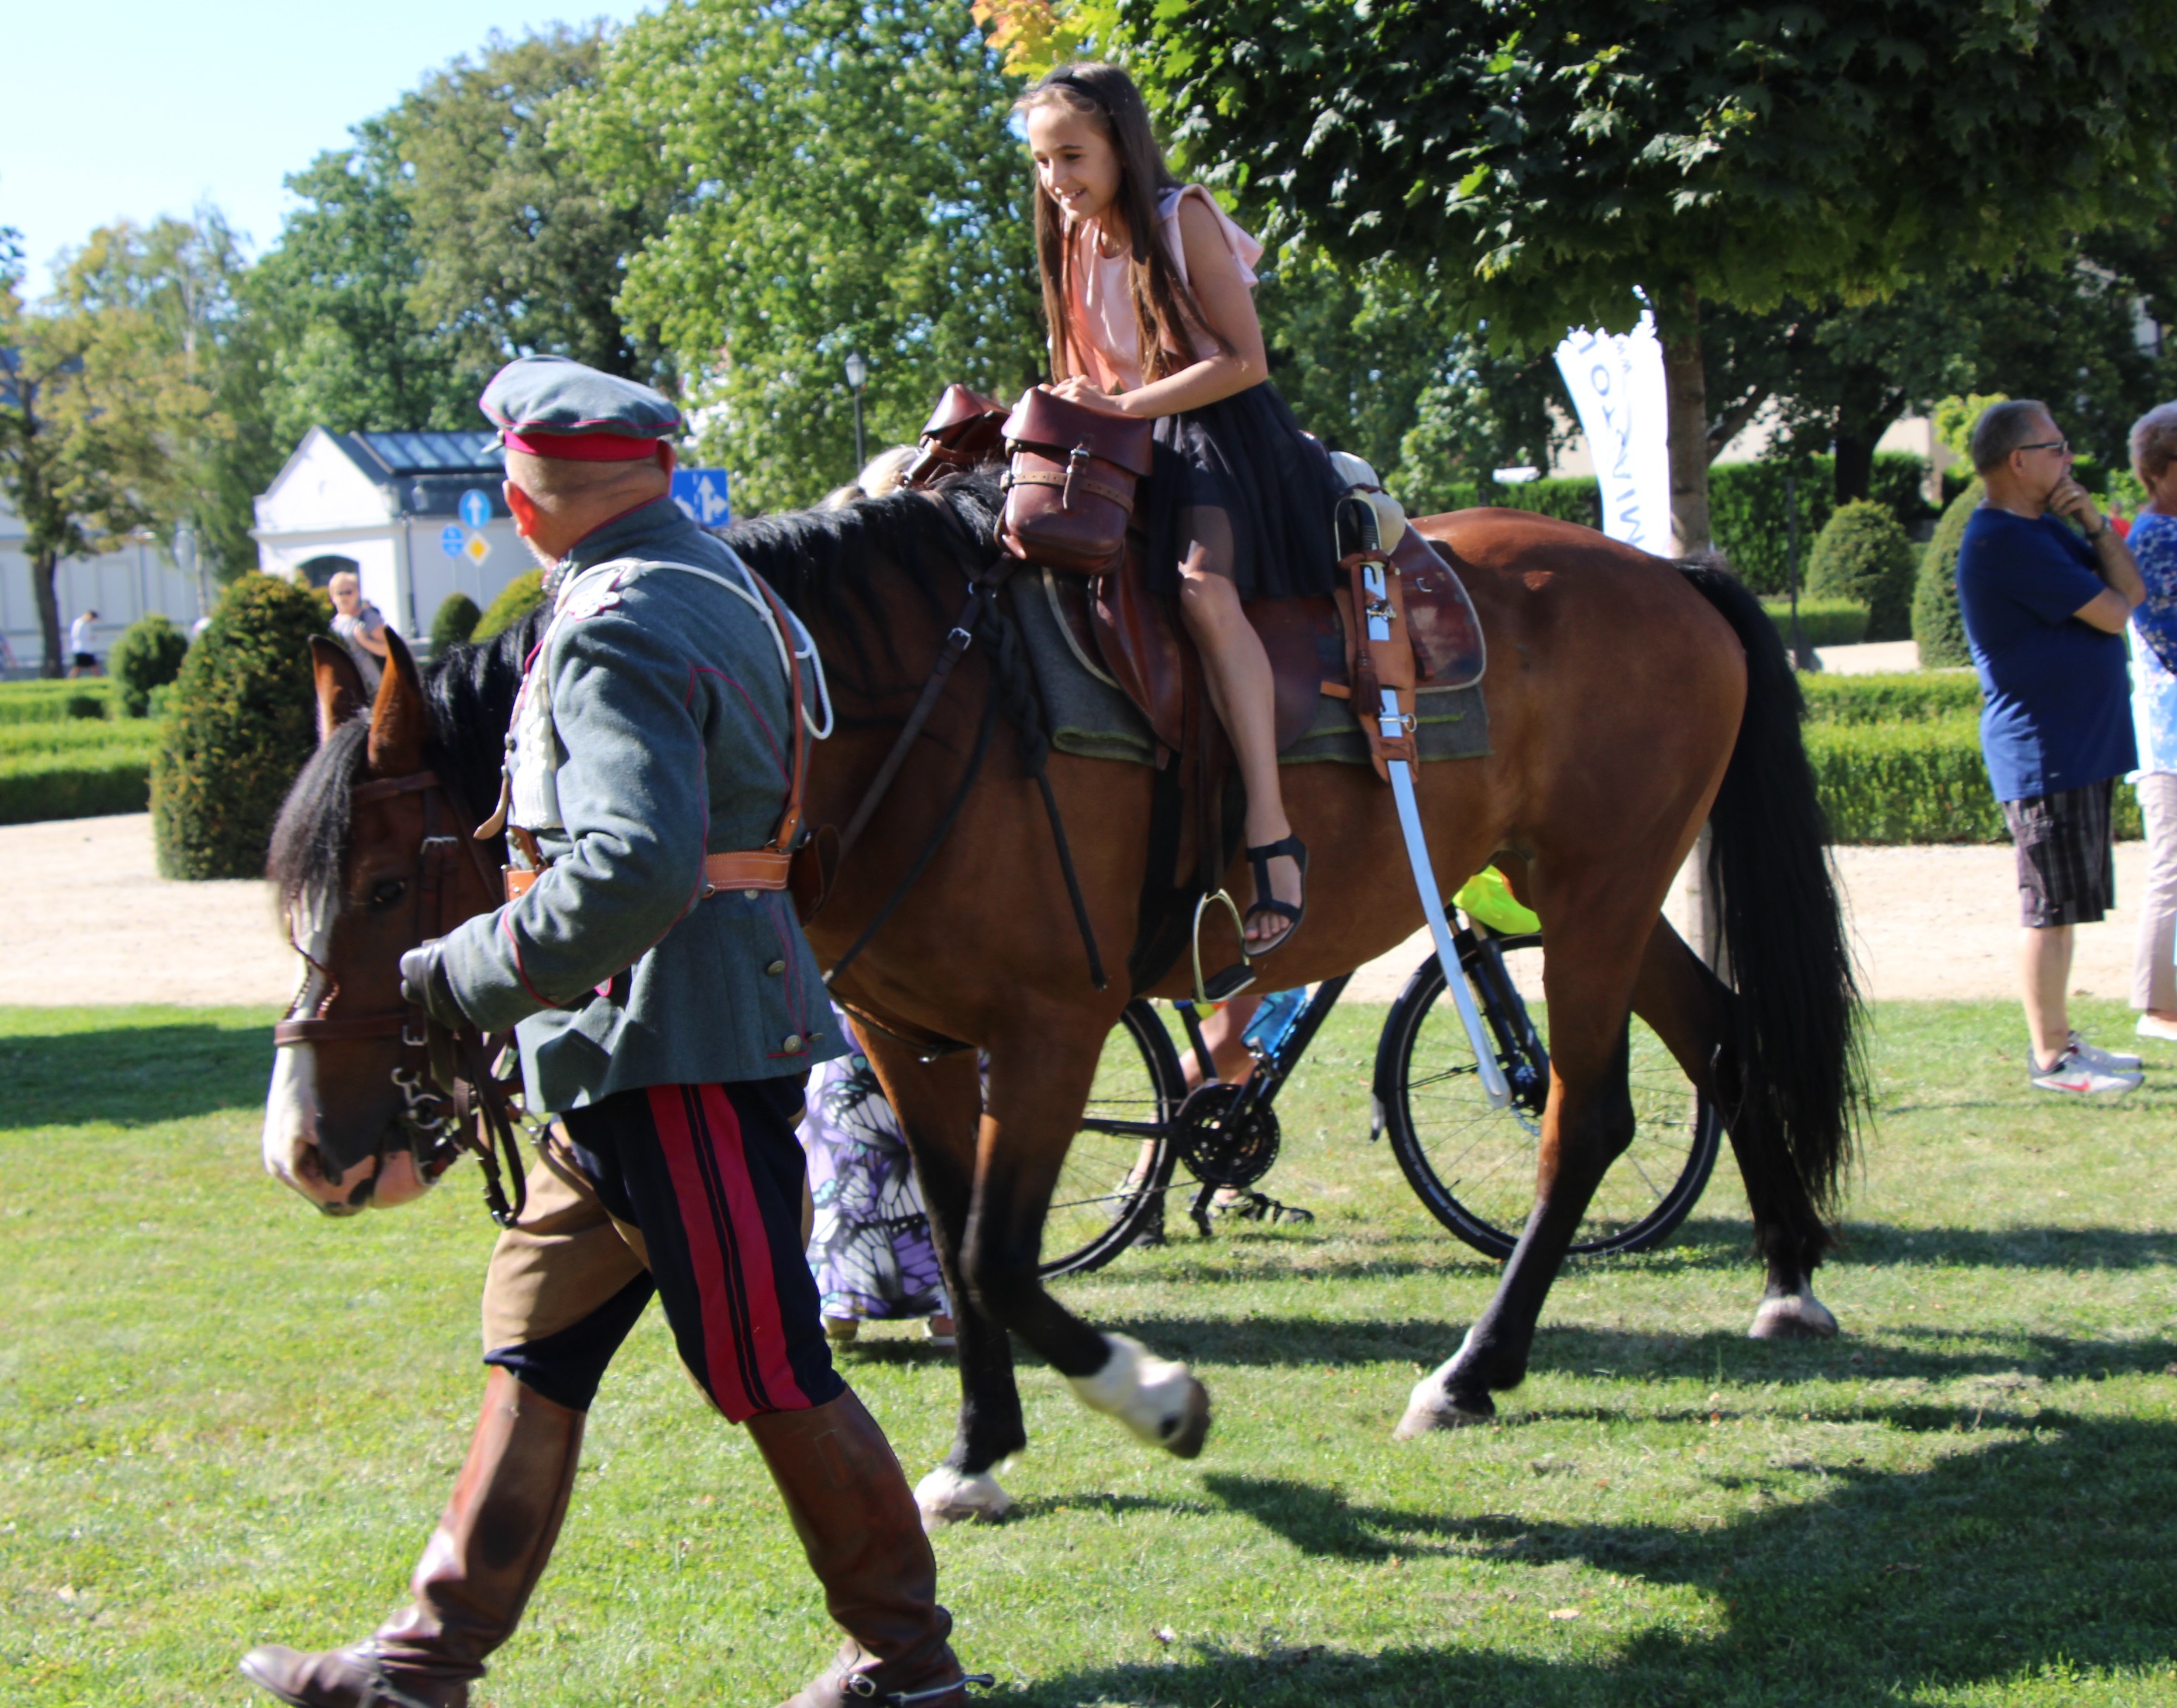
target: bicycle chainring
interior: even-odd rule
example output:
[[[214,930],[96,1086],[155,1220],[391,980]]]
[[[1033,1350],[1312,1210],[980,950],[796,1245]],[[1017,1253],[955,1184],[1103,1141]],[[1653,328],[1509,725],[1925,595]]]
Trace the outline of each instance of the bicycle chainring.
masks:
[[[1213,1187],[1245,1188],[1267,1174],[1277,1158],[1282,1132],[1274,1108],[1257,1101],[1236,1112],[1245,1088],[1236,1084],[1214,1083],[1199,1087],[1185,1102],[1172,1125],[1173,1143],[1180,1160],[1196,1178]]]

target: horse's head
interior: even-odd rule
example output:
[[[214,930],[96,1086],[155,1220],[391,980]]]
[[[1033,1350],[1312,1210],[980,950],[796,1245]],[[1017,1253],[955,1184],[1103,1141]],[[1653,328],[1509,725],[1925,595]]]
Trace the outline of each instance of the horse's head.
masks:
[[[445,732],[413,660],[396,634],[385,630],[389,657],[375,699],[368,699],[355,662],[341,645],[312,640],[320,745],[288,796],[275,834],[270,868],[307,973],[286,1019],[279,1029],[262,1138],[266,1168],[331,1215],[411,1201],[434,1182],[454,1155],[440,1127],[443,1107],[426,1071],[421,1017],[401,999],[398,961],[403,952],[494,906],[496,855],[472,840],[475,786],[450,751],[456,734],[495,753],[504,728]]]

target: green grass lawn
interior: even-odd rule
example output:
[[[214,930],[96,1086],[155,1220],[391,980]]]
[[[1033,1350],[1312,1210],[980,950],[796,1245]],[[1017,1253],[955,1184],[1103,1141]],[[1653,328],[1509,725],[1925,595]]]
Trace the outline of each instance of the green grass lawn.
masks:
[[[2177,1703],[2177,1050],[2130,1100],[2083,1107],[2026,1090],[2016,1011],[2006,1005],[1892,1004],[1879,1011],[1880,1115],[1821,1291],[1847,1332],[1824,1346],[1758,1345],[1742,1338],[1759,1289],[1729,1157],[1694,1219],[1665,1252],[1572,1270],[1552,1296],[1530,1379],[1492,1427],[1395,1446],[1389,1438],[1412,1380],[1451,1352],[1496,1273],[1425,1220],[1367,1127],[1366,1070],[1380,1010],[1337,1016],[1286,1105],[1287,1150],[1265,1186],[1319,1220],[1175,1242],[1060,1288],[1090,1318],[1195,1362],[1218,1408],[1208,1451],[1187,1465],[1138,1447],[1028,1359],[1023,1382],[1034,1446],[1004,1474],[1020,1516],[936,1542],[962,1655],[1023,1705]],[[210,1010],[0,1010],[0,1064],[12,1093],[0,1138],[0,1702],[18,1705],[244,1703],[237,1655],[266,1638],[318,1647],[359,1636],[394,1605],[463,1453],[480,1383],[474,1310],[490,1233],[470,1168],[417,1208],[333,1224],[263,1176],[256,1145],[271,1016]],[[499,1705],[771,1704],[829,1652],[829,1629],[758,1460],[692,1393],[653,1312],[604,1386],[559,1555],[478,1702]],[[954,1373],[901,1329],[846,1355],[854,1379],[918,1476],[949,1443]],[[2106,1042],[2129,1030],[2114,1004],[2080,1016]]]

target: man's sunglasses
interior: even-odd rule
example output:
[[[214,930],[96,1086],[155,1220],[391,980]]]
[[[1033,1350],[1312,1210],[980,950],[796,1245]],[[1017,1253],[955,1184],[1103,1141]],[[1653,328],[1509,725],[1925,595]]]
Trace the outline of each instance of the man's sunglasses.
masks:
[[[2057,440],[2024,445],[2016,448],[2022,451],[2053,450],[2066,454],[2070,449],[2067,439],[2060,438]]]

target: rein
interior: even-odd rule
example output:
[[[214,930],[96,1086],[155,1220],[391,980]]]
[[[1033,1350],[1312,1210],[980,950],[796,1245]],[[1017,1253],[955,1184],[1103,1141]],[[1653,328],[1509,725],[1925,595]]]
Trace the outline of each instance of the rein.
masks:
[[[508,1040],[463,1031],[458,1034],[435,1022],[417,1004],[368,1015],[335,1017],[329,1014],[341,987],[323,964],[296,942],[291,921],[290,944],[328,982],[328,992],[309,1018],[284,1019],[274,1027],[275,1047],[397,1037],[403,1048],[390,1077],[405,1100],[401,1121],[417,1143],[417,1167],[442,1172],[465,1150],[477,1155],[483,1175],[485,1203],[494,1220],[504,1228],[517,1221],[526,1205],[525,1173],[516,1141],[510,1085],[490,1071]],[[357,784],[350,799],[357,805],[413,793],[422,794],[424,816],[415,912],[419,943],[447,935],[461,920],[454,910],[453,864],[463,849],[488,892],[494,888],[488,865],[450,792],[435,772],[428,770]],[[510,1203],[500,1159],[514,1185]]]
[[[1039,787],[1094,986],[1101,991],[1107,981],[1060,811],[1047,776],[1048,745],[1018,648],[1018,631],[997,601],[997,592],[1017,564],[1007,555],[968,577],[969,597],[949,631],[919,696],[840,838],[838,857],[843,864],[894,783],[957,666],[979,632],[993,648],[993,682],[966,772],[930,838],[867,925],[824,978],[827,989],[850,966],[896,911],[949,835],[981,770],[1001,704],[1018,732],[1023,765]]]

